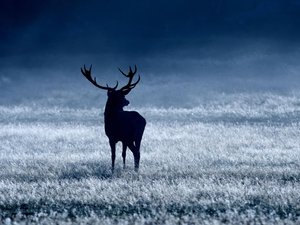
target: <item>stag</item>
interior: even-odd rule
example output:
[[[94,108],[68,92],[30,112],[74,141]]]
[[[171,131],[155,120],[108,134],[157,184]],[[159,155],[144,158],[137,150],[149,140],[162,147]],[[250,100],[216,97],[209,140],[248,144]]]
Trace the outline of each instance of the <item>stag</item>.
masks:
[[[108,97],[105,108],[104,117],[105,132],[109,140],[111,151],[112,171],[113,173],[115,165],[116,149],[116,143],[120,141],[122,142],[122,150],[123,166],[125,169],[126,151],[127,147],[132,151],[134,158],[134,162],[135,170],[138,171],[140,159],[140,147],[143,134],[146,125],[146,121],[138,112],[134,111],[124,111],[122,107],[129,105],[129,101],[124,97],[140,82],[140,75],[137,80],[138,81],[133,82],[133,79],[137,71],[137,67],[135,65],[134,72],[130,66],[129,71],[126,75],[120,68],[119,70],[128,80],[127,84],[118,90],[117,91],[118,81],[114,87],[102,86],[97,83],[96,79],[91,76],[92,64],[88,70],[85,66],[80,70],[85,77],[89,81],[95,86],[99,88],[107,91],[107,95]]]

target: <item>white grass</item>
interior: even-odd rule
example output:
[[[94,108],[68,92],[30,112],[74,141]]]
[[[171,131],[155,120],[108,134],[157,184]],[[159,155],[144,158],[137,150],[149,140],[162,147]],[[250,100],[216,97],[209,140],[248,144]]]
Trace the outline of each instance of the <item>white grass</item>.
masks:
[[[148,121],[141,149],[141,167],[138,175],[133,170],[133,158],[131,152],[127,152],[127,170],[122,170],[121,150],[118,144],[116,171],[112,176],[110,169],[110,150],[103,128],[102,111],[97,109],[47,108],[36,105],[1,106],[0,141],[0,216],[3,223],[30,223],[47,224],[51,223],[68,224],[74,223],[89,224],[182,224],[255,223],[289,224],[300,223],[300,133],[299,112],[300,106],[296,97],[267,94],[254,96],[240,95],[223,97],[224,102],[211,102],[190,109],[176,108],[145,108],[135,109],[142,113]],[[227,100],[236,98],[235,103]]]

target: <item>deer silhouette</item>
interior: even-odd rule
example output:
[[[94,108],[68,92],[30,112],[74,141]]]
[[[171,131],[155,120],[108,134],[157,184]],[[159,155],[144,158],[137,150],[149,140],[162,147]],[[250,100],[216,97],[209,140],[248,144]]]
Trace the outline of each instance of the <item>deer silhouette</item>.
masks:
[[[126,151],[127,147],[132,151],[134,158],[134,164],[136,172],[139,168],[140,156],[140,147],[143,134],[146,125],[146,121],[138,112],[134,111],[124,111],[122,107],[129,105],[129,101],[124,97],[140,82],[140,75],[136,82],[132,83],[134,76],[137,71],[136,65],[133,72],[131,67],[129,67],[129,71],[126,75],[120,68],[119,70],[123,75],[129,79],[127,84],[118,90],[117,91],[118,83],[113,87],[99,85],[96,81],[96,78],[92,78],[91,74],[92,64],[88,70],[85,66],[81,70],[82,74],[95,86],[99,88],[107,91],[108,98],[106,103],[104,115],[105,132],[109,140],[111,150],[112,170],[113,173],[115,165],[116,149],[116,143],[120,141],[122,142],[122,149],[123,167],[125,168],[126,155]]]

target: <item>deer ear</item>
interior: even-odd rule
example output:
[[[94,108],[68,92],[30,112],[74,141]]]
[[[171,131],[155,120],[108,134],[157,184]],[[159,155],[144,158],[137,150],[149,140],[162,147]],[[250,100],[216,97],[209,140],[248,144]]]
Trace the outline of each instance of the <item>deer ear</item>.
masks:
[[[123,90],[122,93],[123,95],[127,95],[131,90],[132,89],[126,89],[128,90]]]
[[[111,95],[113,91],[112,90],[108,90],[107,93],[108,98],[110,95],[111,97]]]

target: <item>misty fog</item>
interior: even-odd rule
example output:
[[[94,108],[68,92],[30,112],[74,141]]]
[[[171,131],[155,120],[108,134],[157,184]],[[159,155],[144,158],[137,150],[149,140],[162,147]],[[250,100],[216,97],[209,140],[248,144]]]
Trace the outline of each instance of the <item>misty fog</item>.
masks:
[[[129,107],[178,107],[191,108],[217,100],[222,101],[222,94],[248,94],[271,93],[291,96],[299,96],[299,61],[300,49],[292,44],[281,46],[277,43],[271,43],[266,40],[240,43],[238,48],[235,39],[224,39],[221,43],[216,41],[203,48],[198,47],[173,51],[147,57],[131,58],[126,58],[96,54],[86,55],[82,54],[70,55],[45,55],[38,58],[22,56],[11,57],[11,62],[4,64],[0,70],[1,105],[21,105],[36,104],[45,106],[76,107],[104,107],[106,96],[105,91],[99,90],[90,84],[80,73],[80,68],[84,65],[89,66],[93,64],[92,74],[96,77],[98,82],[104,85],[108,84],[112,86],[119,80],[119,87],[126,84],[126,80],[118,70],[118,67],[127,72],[129,65],[133,66],[136,64],[142,80],[127,97],[131,102]],[[235,43],[232,47],[229,43]]]
[[[93,0],[88,3],[80,1],[54,1],[41,3],[35,0],[25,2],[15,1],[3,1],[0,8],[2,16],[0,34],[0,105],[34,105],[69,107],[103,107],[106,100],[106,93],[90,85],[80,73],[80,66],[93,64],[93,74],[103,84],[115,85],[116,79],[125,85],[126,81],[118,71],[118,67],[124,70],[136,64],[141,77],[141,83],[127,96],[131,103],[129,107],[177,107],[192,108],[215,101],[223,102],[224,94],[239,94],[272,93],[281,95],[298,96],[299,72],[299,10],[300,4],[298,0],[231,1],[216,0],[210,1],[187,1],[178,0],[170,2],[166,1],[125,2],[121,1],[107,2]]]

